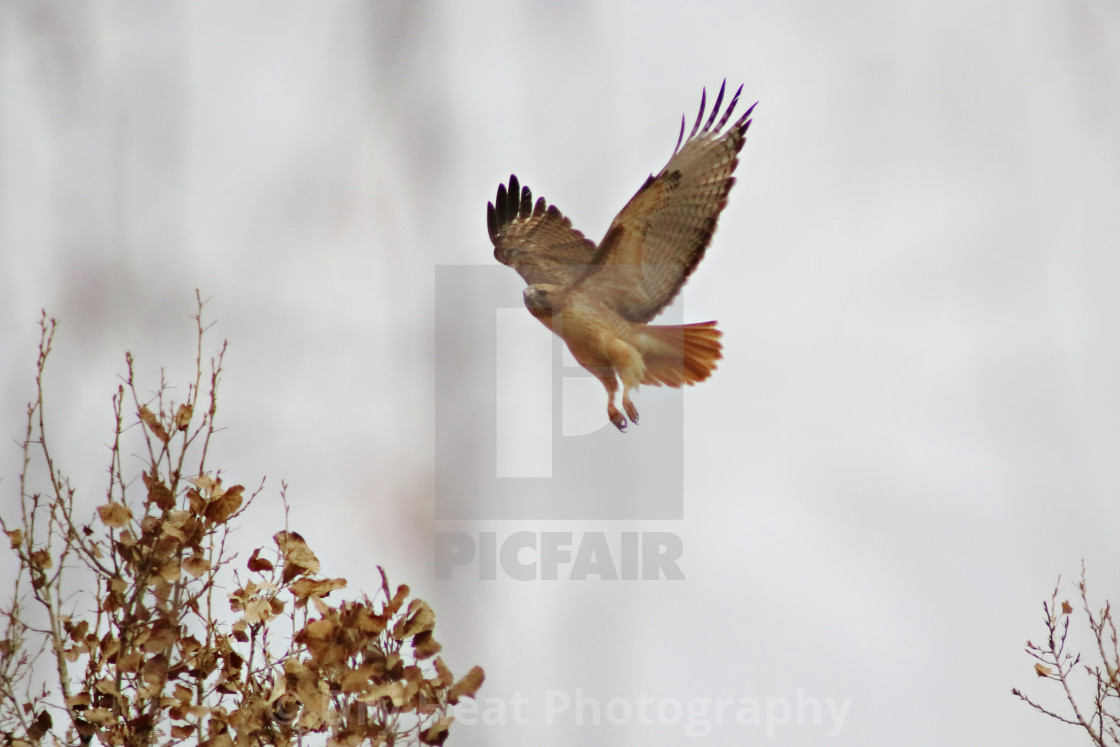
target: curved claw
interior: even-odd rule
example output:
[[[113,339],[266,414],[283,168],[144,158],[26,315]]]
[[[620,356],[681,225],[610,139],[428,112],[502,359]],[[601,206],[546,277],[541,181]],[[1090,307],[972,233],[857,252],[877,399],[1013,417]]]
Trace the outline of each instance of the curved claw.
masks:
[[[627,414],[630,420],[635,424],[637,424],[639,420],[638,412],[633,403],[625,399],[623,403]]]
[[[625,432],[627,427],[627,420],[617,408],[612,406],[608,411],[608,416],[612,424],[618,428],[620,432]]]

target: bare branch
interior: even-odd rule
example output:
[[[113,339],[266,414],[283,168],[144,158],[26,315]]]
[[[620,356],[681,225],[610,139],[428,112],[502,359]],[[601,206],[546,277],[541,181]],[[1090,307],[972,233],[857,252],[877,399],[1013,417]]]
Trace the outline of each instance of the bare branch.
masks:
[[[1088,599],[1085,570],[1084,562],[1078,587],[1084,611],[1095,640],[1096,653],[1100,656],[1100,664],[1082,663],[1082,654],[1066,651],[1074,609],[1065,599],[1059,604],[1060,576],[1048,602],[1043,602],[1044,622],[1047,632],[1046,646],[1039,646],[1027,641],[1026,653],[1036,660],[1035,671],[1039,678],[1058,682],[1073,717],[1063,715],[1031,698],[1017,689],[1012,690],[1013,694],[1039,712],[1062,723],[1078,726],[1084,730],[1094,744],[1104,747],[1109,744],[1120,745],[1118,730],[1120,722],[1120,685],[1117,673],[1120,668],[1117,652],[1115,628],[1108,603],[1095,615]],[[1087,676],[1094,694],[1090,704],[1079,703],[1073,682],[1078,675]]]

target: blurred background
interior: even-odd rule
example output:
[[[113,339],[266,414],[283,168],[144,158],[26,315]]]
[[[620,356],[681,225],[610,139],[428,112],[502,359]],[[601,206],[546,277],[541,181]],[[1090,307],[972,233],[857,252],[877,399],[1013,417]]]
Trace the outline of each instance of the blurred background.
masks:
[[[0,2],[0,489],[5,512],[15,507],[25,404],[31,396],[40,309],[61,320],[46,387],[58,458],[91,509],[102,499],[112,423],[110,400],[130,349],[148,389],[188,381],[194,362],[194,289],[207,299],[208,351],[229,340],[213,463],[233,482],[270,481],[237,542],[250,549],[281,527],[280,480],[287,481],[292,523],[318,553],[326,573],[372,590],[379,564],[435,607],[445,658],[458,675],[477,662],[487,670],[480,701],[526,698],[525,722],[453,726],[452,744],[676,745],[688,737],[683,723],[575,725],[570,715],[547,725],[541,708],[550,690],[600,699],[832,699],[851,703],[831,744],[1082,744],[1084,737],[1033,712],[1009,695],[1015,685],[1058,708],[1057,690],[1037,680],[1023,642],[1044,637],[1041,606],[1061,572],[1067,598],[1084,559],[1092,595],[1120,602],[1120,391],[1120,252],[1120,6],[1109,2],[592,2],[48,3]],[[434,410],[435,267],[493,263],[483,212],[512,171],[594,239],[676,143],[680,119],[725,77],[759,105],[714,245],[685,290],[687,321],[720,319],[726,355],[713,379],[685,394],[683,521],[595,523],[596,531],[672,531],[684,539],[683,582],[438,581],[433,568],[435,429],[447,427],[475,439],[469,423],[437,421]],[[832,730],[827,710],[822,723],[774,725],[773,744],[817,744]],[[768,738],[766,724],[737,725],[730,716],[703,736],[718,745]],[[581,531],[581,525],[514,521],[500,530]],[[521,280],[508,270],[508,307],[520,305]],[[588,470],[642,468],[605,457]],[[592,418],[602,416],[602,393],[585,400]]]

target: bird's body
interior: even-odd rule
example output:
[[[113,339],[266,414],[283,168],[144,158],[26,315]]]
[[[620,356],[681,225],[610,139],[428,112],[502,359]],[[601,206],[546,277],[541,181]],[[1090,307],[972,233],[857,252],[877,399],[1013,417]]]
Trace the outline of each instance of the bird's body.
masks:
[[[608,394],[608,418],[622,431],[628,422],[613,402],[620,379],[623,387],[622,404],[630,421],[637,423],[638,414],[628,394],[641,384],[679,386],[705,380],[722,354],[715,322],[684,325],[648,325],[675,296],[704,253],[728,196],[753,106],[721,134],[740,96],[738,91],[713,129],[724,94],[722,86],[711,115],[701,130],[706,93],[696,123],[682,149],[683,127],[673,156],[659,175],[650,177],[614,220],[598,246],[571,227],[570,221],[541,197],[534,205],[530,191],[511,176],[509,186],[499,185],[496,203],[488,205],[488,227],[497,260],[515,268],[528,284],[523,297],[530,312],[566,342],[576,360],[603,382]]]

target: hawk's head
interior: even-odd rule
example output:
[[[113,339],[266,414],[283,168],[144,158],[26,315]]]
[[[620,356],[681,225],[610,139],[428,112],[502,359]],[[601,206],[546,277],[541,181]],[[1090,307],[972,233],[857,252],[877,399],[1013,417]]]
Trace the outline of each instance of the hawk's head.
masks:
[[[526,287],[523,292],[524,302],[529,309],[542,309],[546,308],[550,309],[555,308],[559,299],[557,296],[560,286],[549,284],[535,284]]]
[[[561,306],[562,300],[560,296],[561,286],[543,283],[527,286],[523,292],[524,302],[529,311],[536,317],[549,316]]]

